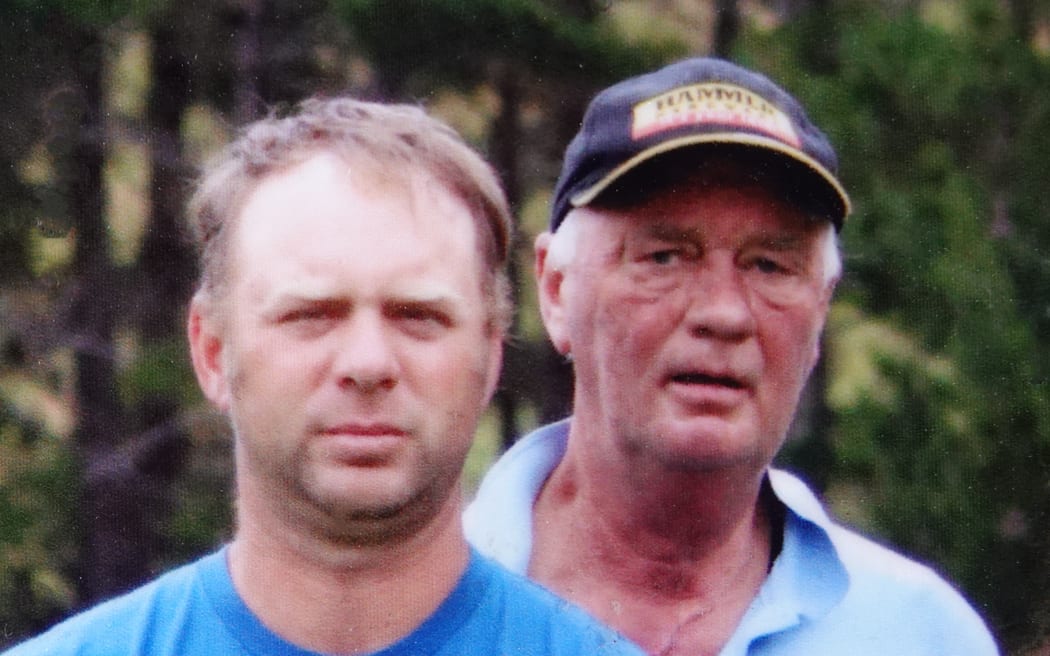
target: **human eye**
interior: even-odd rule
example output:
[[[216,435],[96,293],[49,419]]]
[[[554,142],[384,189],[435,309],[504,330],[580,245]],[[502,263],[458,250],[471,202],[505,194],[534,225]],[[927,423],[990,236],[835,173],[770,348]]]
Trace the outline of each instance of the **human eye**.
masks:
[[[670,248],[664,248],[647,253],[644,259],[656,265],[665,266],[676,264],[682,260],[683,254],[680,249]]]
[[[271,321],[274,327],[297,339],[308,339],[318,337],[327,333],[348,311],[344,304],[334,301],[325,301],[303,300],[284,305],[273,313]]]
[[[423,338],[435,337],[453,326],[455,322],[451,312],[439,305],[425,302],[396,302],[390,304],[387,309],[387,315],[403,327],[410,334]]]
[[[753,290],[773,304],[789,304],[797,302],[801,297],[814,289],[809,258],[805,250],[792,248],[758,248],[746,255],[742,262],[742,267]]]
[[[765,239],[753,244],[744,250],[742,256],[743,263],[746,268],[764,276],[798,276],[803,277],[809,272],[812,256],[807,240],[790,236]]]
[[[305,308],[297,308],[289,311],[282,316],[282,322],[287,323],[293,323],[317,321],[325,318],[330,315],[329,311],[324,308],[314,307],[307,307]]]
[[[659,267],[671,267],[687,263],[698,258],[700,250],[694,245],[680,240],[664,239],[646,240],[639,244],[636,250],[637,260],[644,264]]]
[[[752,263],[753,268],[760,273],[765,274],[791,275],[795,269],[783,258],[766,256],[755,257]]]
[[[287,308],[279,317],[279,323],[290,324],[312,323],[335,319],[339,315],[340,311],[338,307],[333,303],[319,302],[316,303],[311,302]]]

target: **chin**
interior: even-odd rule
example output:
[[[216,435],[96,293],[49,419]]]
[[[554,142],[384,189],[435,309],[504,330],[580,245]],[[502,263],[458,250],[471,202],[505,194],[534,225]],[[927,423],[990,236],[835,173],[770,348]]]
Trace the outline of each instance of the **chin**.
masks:
[[[727,424],[723,419],[694,418],[689,420],[678,421],[662,426],[659,430],[657,439],[648,440],[643,449],[659,460],[669,470],[694,471],[713,471],[736,467],[756,460],[759,451],[753,440],[742,437],[739,427]]]
[[[312,504],[332,514],[345,515],[360,513],[380,515],[389,514],[409,501],[413,494],[408,481],[396,472],[384,471],[380,468],[322,468],[303,478],[301,489]]]
[[[754,452],[725,449],[712,449],[694,450],[682,450],[666,451],[657,455],[664,469],[669,472],[698,473],[711,473],[739,468],[744,465],[749,465],[755,461]]]
[[[381,494],[376,491],[364,492],[345,489],[341,490],[314,490],[309,502],[314,509],[320,522],[327,527],[325,532],[338,539],[371,543],[380,542],[384,539],[392,539],[406,531],[408,526],[416,526],[421,522],[419,515],[426,515],[429,511],[423,510],[418,498],[404,489]]]

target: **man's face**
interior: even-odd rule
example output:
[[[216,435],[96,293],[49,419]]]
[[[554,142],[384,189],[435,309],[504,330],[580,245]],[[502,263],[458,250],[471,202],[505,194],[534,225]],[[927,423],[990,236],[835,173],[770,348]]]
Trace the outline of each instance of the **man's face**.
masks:
[[[612,448],[628,457],[654,459],[663,469],[708,470],[739,466],[756,473],[769,464],[785,437],[803,385],[816,361],[832,285],[824,280],[822,254],[825,227],[806,218],[801,212],[760,188],[705,184],[700,179],[626,209],[576,209],[579,232],[575,259],[560,273],[543,264],[545,237],[540,238],[541,297],[547,326],[555,345],[573,356],[576,378],[574,428],[613,441]]]
[[[439,511],[454,492],[479,417],[492,392],[500,363],[501,341],[487,321],[473,221],[466,207],[433,180],[418,174],[386,180],[364,175],[334,156],[319,153],[303,163],[265,178],[246,200],[231,236],[229,289],[201,323],[201,335],[195,338],[191,318],[191,341],[204,392],[231,417],[237,442],[239,503],[274,504],[293,516],[311,517],[343,539],[381,540],[392,531],[409,532]]]

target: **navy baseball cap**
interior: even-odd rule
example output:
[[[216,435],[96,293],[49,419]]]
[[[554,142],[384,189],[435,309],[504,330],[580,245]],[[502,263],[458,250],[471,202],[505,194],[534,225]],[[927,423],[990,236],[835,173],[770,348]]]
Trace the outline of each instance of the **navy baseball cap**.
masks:
[[[788,182],[839,229],[850,211],[850,199],[837,177],[837,156],[825,135],[810,121],[800,103],[766,77],[719,58],[692,58],[675,63],[659,70],[622,81],[600,92],[587,107],[580,129],[566,150],[562,171],[555,187],[550,226],[555,231],[571,208],[588,205],[629,172],[668,153],[683,153],[686,149],[713,150],[711,146],[721,146],[726,154],[742,151],[782,160],[793,179],[781,181],[784,188]]]

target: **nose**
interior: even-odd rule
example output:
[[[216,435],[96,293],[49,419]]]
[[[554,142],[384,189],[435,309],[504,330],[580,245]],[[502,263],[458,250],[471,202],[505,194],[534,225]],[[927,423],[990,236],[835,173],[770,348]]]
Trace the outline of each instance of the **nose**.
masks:
[[[333,373],[341,387],[367,393],[394,388],[397,383],[398,362],[389,329],[377,313],[359,311],[350,317],[344,330],[338,332],[334,346]]]
[[[751,334],[756,325],[745,277],[730,258],[711,258],[688,284],[688,307],[686,315],[686,324],[691,334],[700,337],[713,337],[733,341],[741,340]]]

